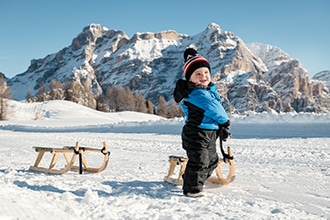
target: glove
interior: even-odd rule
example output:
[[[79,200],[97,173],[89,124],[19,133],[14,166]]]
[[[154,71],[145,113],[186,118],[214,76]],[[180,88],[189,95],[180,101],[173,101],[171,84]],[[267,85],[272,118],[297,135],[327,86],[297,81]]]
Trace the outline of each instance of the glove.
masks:
[[[225,141],[231,136],[231,132],[229,131],[230,121],[229,119],[225,124],[219,124],[219,135],[223,141]]]
[[[230,133],[229,128],[226,128],[222,127],[221,129],[220,127],[219,135],[223,141],[226,141],[231,135],[231,131]]]
[[[231,123],[229,119],[228,119],[226,123],[222,124],[219,124],[220,129],[222,127],[229,129],[229,127]]]

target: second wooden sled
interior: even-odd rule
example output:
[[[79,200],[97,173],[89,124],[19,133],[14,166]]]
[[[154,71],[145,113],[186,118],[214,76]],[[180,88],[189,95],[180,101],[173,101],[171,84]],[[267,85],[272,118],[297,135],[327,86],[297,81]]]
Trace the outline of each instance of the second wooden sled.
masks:
[[[106,142],[103,142],[103,148],[99,149],[86,147],[80,147],[80,143],[76,141],[76,145],[74,147],[70,147],[66,146],[61,148],[34,147],[33,148],[38,154],[37,158],[33,166],[30,166],[30,170],[41,172],[44,172],[52,174],[63,174],[71,170],[79,170],[80,175],[84,171],[95,173],[103,171],[107,166],[109,159],[110,153],[106,144]],[[103,164],[99,167],[89,167],[86,159],[85,152],[99,152],[103,154]],[[39,165],[43,157],[46,152],[52,153],[53,155],[52,159],[50,163],[49,167],[40,167]],[[56,169],[55,166],[58,161],[59,157],[61,154],[64,156],[66,163],[62,169]],[[79,166],[73,165],[79,157]]]
[[[209,177],[208,180],[209,181],[216,184],[223,185],[229,184],[230,182],[234,181],[235,177],[235,167],[234,160],[232,159],[223,159],[219,160],[217,168],[215,169],[216,177],[214,176]],[[184,157],[178,156],[170,156],[169,158],[170,168],[168,174],[164,177],[164,181],[174,185],[181,185],[183,184],[183,180],[182,176],[185,170],[188,160],[189,159]],[[229,165],[229,172],[226,178],[224,176],[223,178],[223,173],[221,167],[222,162],[223,163],[228,163]],[[178,175],[174,178],[173,176],[176,166],[179,166],[180,168]],[[228,147],[228,154],[230,158],[234,158],[232,156],[232,151],[230,147]]]

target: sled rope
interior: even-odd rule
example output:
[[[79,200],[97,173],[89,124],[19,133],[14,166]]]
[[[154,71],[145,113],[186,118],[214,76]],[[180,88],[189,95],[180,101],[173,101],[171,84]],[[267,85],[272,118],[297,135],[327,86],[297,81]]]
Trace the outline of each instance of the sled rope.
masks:
[[[234,158],[233,156],[229,156],[229,154],[225,153],[224,149],[223,148],[223,140],[221,136],[220,135],[219,141],[220,139],[220,148],[223,158],[224,163],[226,163],[230,160],[233,160]]]
[[[107,151],[109,150],[105,148],[107,147],[103,147],[101,150],[101,152],[103,155],[107,155],[110,156],[110,151]]]

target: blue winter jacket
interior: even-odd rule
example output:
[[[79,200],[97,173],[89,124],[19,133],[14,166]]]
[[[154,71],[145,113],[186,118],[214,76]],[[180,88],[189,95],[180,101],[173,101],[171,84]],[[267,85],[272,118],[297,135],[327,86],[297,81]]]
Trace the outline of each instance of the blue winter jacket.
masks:
[[[179,80],[176,85],[174,93],[174,97],[176,102],[181,102],[183,112],[185,115],[185,123],[191,125],[196,126],[203,129],[218,130],[220,125],[228,124],[228,116],[221,103],[221,99],[219,94],[214,83],[211,82],[207,88],[199,87],[192,83],[184,80]]]

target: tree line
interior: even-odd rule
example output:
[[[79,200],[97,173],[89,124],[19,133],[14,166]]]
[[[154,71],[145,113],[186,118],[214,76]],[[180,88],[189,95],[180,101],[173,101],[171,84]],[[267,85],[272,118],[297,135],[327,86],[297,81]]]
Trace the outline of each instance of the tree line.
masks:
[[[132,111],[157,115],[168,118],[179,117],[183,115],[181,109],[173,100],[168,103],[162,95],[159,96],[157,106],[151,100],[147,100],[140,93],[132,92],[127,86],[126,88],[109,86],[104,93],[96,96],[88,83],[82,83],[75,81],[71,81],[64,86],[60,81],[52,80],[49,84],[49,88],[46,87],[45,83],[42,82],[35,96],[33,96],[30,90],[27,91],[26,98],[26,102],[42,102],[52,100],[65,100],[77,103],[102,112],[109,112]],[[10,89],[7,85],[4,77],[0,75],[0,120],[6,120],[8,113],[8,105],[5,105],[7,99],[11,99],[11,94]]]

